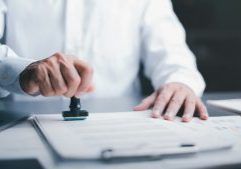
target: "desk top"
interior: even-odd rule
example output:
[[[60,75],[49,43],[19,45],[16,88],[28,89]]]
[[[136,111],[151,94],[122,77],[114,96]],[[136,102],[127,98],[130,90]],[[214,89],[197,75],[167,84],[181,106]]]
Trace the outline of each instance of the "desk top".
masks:
[[[18,98],[13,98],[11,96],[0,100],[0,111],[28,113],[38,113],[43,114],[56,113],[61,112],[68,109],[69,103],[69,99],[61,97],[55,98],[57,97],[45,98],[41,97],[33,98],[26,97],[22,99]],[[127,98],[101,99],[97,99],[81,100],[82,106],[83,108],[88,110],[91,112],[109,112],[130,111],[136,105],[140,102],[142,98],[140,97]],[[209,99],[213,100],[214,99],[226,99],[241,98],[241,92],[228,92],[224,93],[205,93],[202,98],[204,102]],[[231,113],[214,109],[210,106],[207,105],[208,110],[212,110],[210,112],[211,117],[212,116],[228,115]]]
[[[45,168],[57,169],[62,168],[79,168],[80,166],[86,168],[148,168],[152,167],[163,168],[195,168],[199,167],[199,168],[223,164],[240,163],[241,155],[241,142],[239,147],[229,151],[221,152],[204,153],[189,157],[174,159],[168,159],[157,161],[149,162],[118,164],[105,164],[98,162],[61,162],[53,156],[44,141],[39,136],[29,122],[25,121],[0,133],[0,166],[2,160],[11,159],[37,159],[43,166]],[[21,114],[36,113],[58,113],[64,110],[67,110],[69,105],[69,100],[64,98],[41,100],[22,100],[13,102],[11,97],[0,100],[0,112],[17,112]],[[83,107],[91,112],[109,112],[130,111],[142,98],[117,98],[115,99],[108,99],[86,100],[82,100]],[[204,95],[203,100],[212,99],[222,99],[241,98],[241,92],[235,92],[233,93],[208,93]],[[209,112],[211,116],[232,115],[235,114],[207,106]],[[21,168],[18,164],[17,168]]]

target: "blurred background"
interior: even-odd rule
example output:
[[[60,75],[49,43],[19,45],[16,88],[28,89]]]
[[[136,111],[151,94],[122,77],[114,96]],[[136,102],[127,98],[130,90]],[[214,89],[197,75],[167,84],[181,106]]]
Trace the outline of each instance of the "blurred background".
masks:
[[[187,42],[192,51],[196,55],[198,67],[204,77],[207,84],[206,92],[212,92],[241,91],[241,0],[172,0],[174,9],[179,19],[183,24],[187,34]],[[153,91],[147,79],[143,76],[141,71],[140,75],[143,88],[143,93],[146,95]]]
[[[183,24],[187,33],[187,42],[197,58],[198,67],[205,79],[207,84],[207,88],[206,91],[241,91],[241,0],[172,0],[173,2],[174,9],[180,20]]]

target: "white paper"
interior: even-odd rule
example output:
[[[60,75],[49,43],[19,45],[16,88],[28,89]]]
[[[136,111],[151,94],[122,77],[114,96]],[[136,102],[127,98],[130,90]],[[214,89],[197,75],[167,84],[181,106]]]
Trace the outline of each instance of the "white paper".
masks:
[[[213,106],[224,109],[231,111],[238,112],[236,113],[241,113],[241,99],[232,99],[228,100],[208,100],[207,103]]]
[[[233,134],[226,135],[223,130],[217,128],[216,124],[219,124],[219,118],[211,118],[207,121],[202,121],[198,119],[194,119],[191,123],[182,123],[179,118],[174,122],[166,121],[162,119],[154,119],[150,117],[150,111],[145,111],[141,112],[130,112],[108,113],[91,113],[87,119],[83,121],[64,121],[60,114],[56,115],[37,115],[35,118],[35,122],[56,152],[64,158],[75,159],[99,159],[102,151],[108,149],[113,149],[122,154],[133,155],[144,153],[152,153],[155,155],[159,153],[177,153],[194,152],[231,147],[234,143]],[[184,149],[178,148],[184,144],[194,144],[195,147]],[[241,118],[237,117],[238,122],[241,124]],[[235,118],[231,118],[231,120],[236,120],[236,116]]]

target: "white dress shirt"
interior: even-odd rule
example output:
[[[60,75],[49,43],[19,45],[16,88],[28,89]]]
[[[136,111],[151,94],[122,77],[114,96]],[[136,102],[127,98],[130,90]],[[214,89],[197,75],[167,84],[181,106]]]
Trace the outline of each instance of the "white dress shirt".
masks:
[[[139,91],[138,74],[140,62],[143,62],[145,69],[145,73],[151,80],[153,86],[156,90],[162,85],[171,82],[180,82],[185,84],[192,88],[197,95],[201,95],[205,86],[204,80],[196,68],[195,58],[185,42],[185,31],[173,11],[172,5],[169,0],[33,0],[0,0],[0,39],[5,32],[5,42],[0,45],[0,93],[2,97],[12,93],[24,94],[19,84],[19,75],[27,65],[33,62],[50,56],[56,52],[61,52],[79,57],[88,61],[94,67],[94,77],[93,81],[96,89],[90,96],[95,97],[116,97],[137,95]]]

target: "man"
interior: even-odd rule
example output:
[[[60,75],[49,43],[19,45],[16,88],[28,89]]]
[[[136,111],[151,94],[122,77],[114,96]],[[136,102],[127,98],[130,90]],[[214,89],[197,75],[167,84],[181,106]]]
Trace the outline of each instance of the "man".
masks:
[[[185,33],[173,10],[170,0],[42,0],[27,0],[23,1],[17,0],[0,0],[0,35],[6,32],[5,45],[0,45],[0,77],[1,97],[12,93],[49,96],[81,96],[85,93],[91,92],[88,97],[115,97],[136,95],[139,91],[137,76],[140,62],[144,62],[145,74],[150,78],[155,89],[154,93],[142,101],[134,110],[144,110],[152,107],[152,116],[156,118],[163,116],[168,120],[172,120],[183,105],[184,109],[183,121],[187,122],[191,120],[196,109],[201,119],[207,119],[208,115],[205,107],[198,96],[202,94],[205,85],[202,77],[196,67],[195,58],[185,43]],[[93,69],[94,74],[92,79]]]

